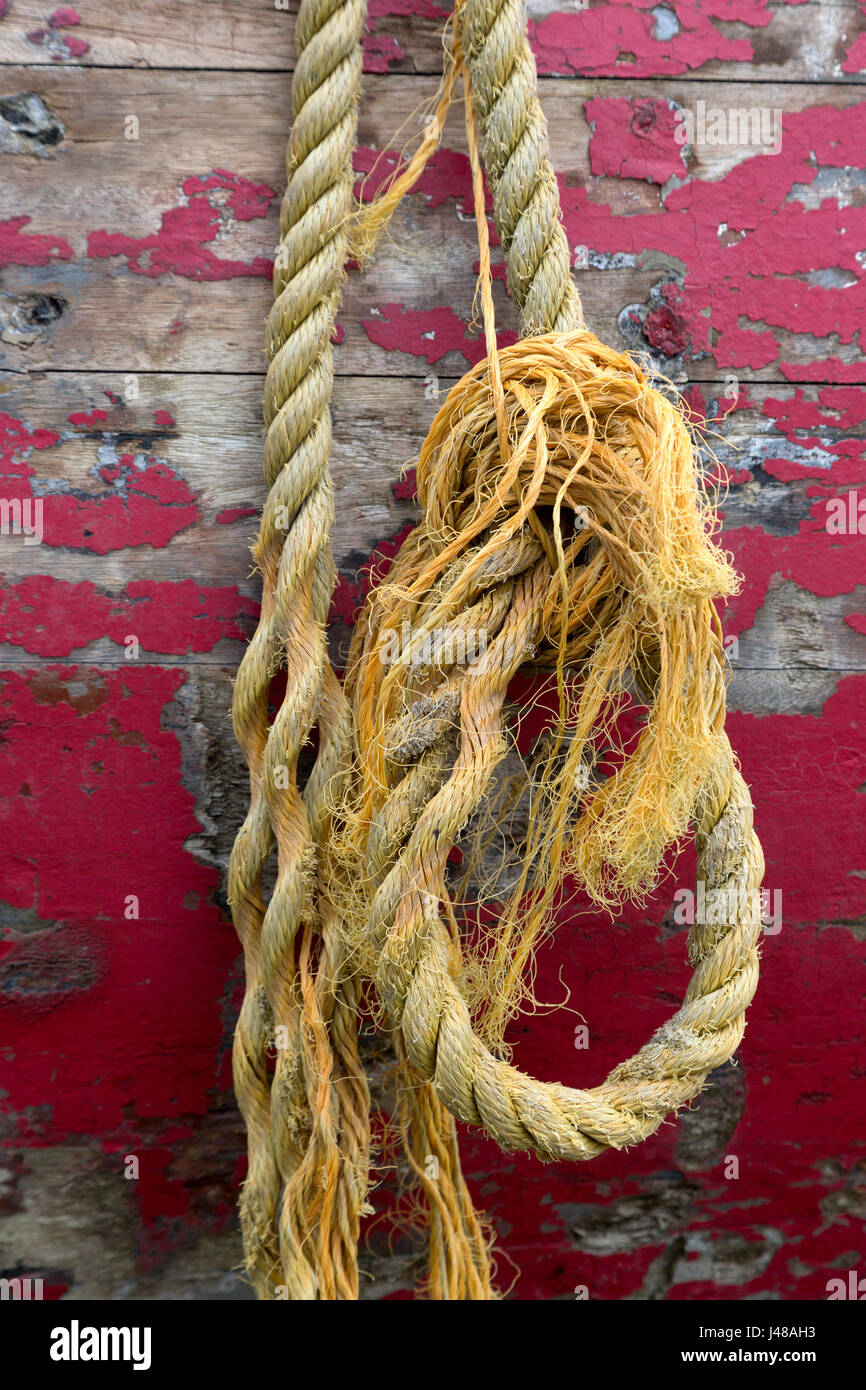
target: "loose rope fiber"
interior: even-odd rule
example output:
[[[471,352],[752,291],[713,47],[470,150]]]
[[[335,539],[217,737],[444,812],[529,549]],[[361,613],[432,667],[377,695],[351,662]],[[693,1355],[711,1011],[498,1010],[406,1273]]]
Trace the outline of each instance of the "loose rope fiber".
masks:
[[[430,1234],[427,1292],[431,1298],[493,1298],[489,1241],[461,1176],[454,1118],[483,1127],[505,1149],[530,1149],[544,1159],[582,1159],[641,1140],[700,1090],[709,1071],[734,1054],[756,984],[763,856],[752,826],[752,804],[724,731],[725,671],[715,597],[733,592],[738,579],[712,537],[715,524],[682,410],[654,388],[637,362],[604,346],[586,329],[573,281],[522,2],[458,0],[435,119],[416,153],[368,207],[349,217],[362,8],[302,1],[283,239],[288,252],[270,322],[265,475],[271,488],[255,553],[263,575],[262,621],[237,678],[234,725],[251,770],[251,807],[232,856],[230,894],[246,957],[247,985],[235,1046],[236,1091],[249,1133],[250,1167],[241,1205],[248,1273],[260,1298],[357,1298],[357,1246],[370,1172],[369,1099],[357,1047],[358,1013],[372,1008],[392,1039],[397,1062],[398,1118],[409,1167],[426,1195]],[[487,356],[450,391],[421,450],[417,474],[423,515],[384,579],[373,586],[355,629],[344,694],[325,655],[324,626],[334,575],[328,540],[333,511],[328,473],[331,332],[346,255],[362,260],[435,149],[460,74],[463,78],[481,271],[479,286]],[[680,1011],[592,1091],[538,1082],[511,1066],[503,1031],[517,1010],[534,949],[567,878],[605,907],[653,888],[664,853],[695,829],[699,879],[724,909],[689,932],[693,976]],[[506,699],[514,676],[542,672],[556,695],[553,723],[517,783],[529,806],[529,833],[481,943],[476,930],[485,916],[476,881],[487,829],[503,803],[503,772],[517,742]],[[523,340],[497,350],[482,160]],[[269,726],[268,680],[281,661],[287,668],[287,694]],[[297,759],[313,728],[319,729],[316,763],[300,792]],[[276,842],[277,882],[266,908],[261,877]],[[467,845],[466,871],[459,882],[448,862]],[[644,711],[636,732],[622,726],[629,707]]]

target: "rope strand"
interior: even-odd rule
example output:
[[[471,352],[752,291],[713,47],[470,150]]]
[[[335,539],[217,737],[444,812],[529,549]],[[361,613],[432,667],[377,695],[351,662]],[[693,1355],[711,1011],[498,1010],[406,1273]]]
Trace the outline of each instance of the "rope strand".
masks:
[[[352,206],[353,170],[365,11],[363,0],[303,0],[296,29],[298,56],[292,87],[292,130],[288,153],[288,183],[282,207],[280,252],[274,271],[275,301],[267,323],[265,479],[270,489],[253,553],[263,581],[261,620],[238,673],[233,700],[234,730],[250,767],[251,807],[236,840],[230,863],[229,898],[245,952],[246,988],[234,1046],[235,1091],[248,1129],[249,1167],[240,1205],[248,1274],[259,1297],[315,1297],[320,1284],[334,1296],[339,1268],[342,1296],[357,1297],[357,1226],[366,1188],[368,1095],[346,1015],[352,996],[340,999],[344,954],[333,916],[316,915],[317,847],[327,835],[326,793],[344,761],[349,742],[349,715],[326,656],[325,626],[335,575],[330,543],[334,499],[328,467],[333,369],[330,341],[340,297],[346,249],[345,219]],[[317,722],[321,737],[317,769],[302,796],[297,784],[297,757]],[[341,1085],[335,1089],[326,1026],[336,1009],[340,1015]],[[280,666],[286,669],[287,693],[269,728],[269,682]],[[261,875],[276,843],[278,862],[276,884],[265,908]],[[340,1205],[342,1248],[331,1258],[330,1207]],[[322,1172],[328,1173],[327,1209],[304,1195]],[[321,949],[324,967],[314,982],[311,971],[314,954]],[[277,1056],[271,1081],[267,1058],[274,1048]]]

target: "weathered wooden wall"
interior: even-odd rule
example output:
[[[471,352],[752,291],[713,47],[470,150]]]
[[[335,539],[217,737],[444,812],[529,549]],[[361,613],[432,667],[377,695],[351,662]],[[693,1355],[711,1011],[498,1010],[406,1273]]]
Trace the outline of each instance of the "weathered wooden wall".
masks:
[[[247,551],[261,502],[262,341],[282,179],[295,19],[268,0],[82,0],[78,11],[32,0],[0,0],[0,497],[43,500],[43,543],[0,535],[0,776],[3,786],[0,993],[5,1103],[0,1274],[41,1274],[56,1297],[242,1297],[233,1209],[244,1144],[231,1096],[228,1054],[241,972],[224,896],[226,856],[246,795],[227,715],[231,678],[257,610]],[[771,890],[783,893],[782,930],[766,938],[763,978],[741,1054],[694,1111],[637,1150],[573,1169],[505,1156],[476,1135],[465,1136],[466,1169],[527,1297],[662,1298],[823,1298],[828,1278],[863,1264],[866,1170],[863,1088],[866,755],[861,722],[866,685],[866,534],[827,534],[828,498],[866,495],[866,362],[866,5],[849,0],[589,0],[588,8],[537,0],[529,10],[566,222],[589,320],[604,338],[648,350],[717,426],[732,485],[725,506],[726,538],[748,580],[724,618],[733,648],[730,730],[753,791]],[[441,390],[483,352],[472,320],[474,241],[462,131],[458,120],[368,273],[350,275],[336,350],[337,649],[353,612],[359,565],[414,514],[401,472],[422,439]],[[655,901],[615,922],[567,915],[540,960],[539,997],[558,1002],[566,989],[591,1028],[589,1051],[574,1050],[574,1012],[539,1013],[515,1031],[520,1065],[575,1084],[595,1083],[674,1009],[688,974],[672,893],[693,880],[688,851]],[[443,11],[431,0],[371,0],[359,171],[435,90]],[[676,144],[674,113],[700,104],[778,112],[783,145],[775,155],[741,142]],[[417,1246],[379,1224],[371,1236],[367,1297],[405,1291]],[[124,1179],[126,1154],[139,1156],[139,1179]],[[140,919],[124,919],[127,895],[139,898]],[[502,328],[515,323],[498,281]]]

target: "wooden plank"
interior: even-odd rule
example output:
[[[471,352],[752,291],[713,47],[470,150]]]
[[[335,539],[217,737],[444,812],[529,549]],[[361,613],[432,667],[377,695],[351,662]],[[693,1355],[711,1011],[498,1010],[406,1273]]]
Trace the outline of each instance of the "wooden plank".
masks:
[[[753,5],[742,19],[726,20],[716,5],[697,0],[680,19],[677,4],[658,6],[647,0],[625,6],[622,0],[590,0],[587,6],[571,6],[556,0],[527,0],[536,61],[542,74],[629,78],[690,73],[698,77],[775,81],[864,81],[862,43],[864,17],[855,0],[809,0],[795,6],[775,0]],[[0,25],[0,64],[62,63],[80,66],[291,71],[294,60],[295,0],[288,11],[270,0],[210,0],[205,18],[184,0],[119,0],[89,0],[78,24],[51,26],[48,7],[40,0],[16,0]],[[366,63],[368,72],[435,74],[441,67],[441,30],[449,6],[430,0],[380,0],[370,8]]]
[[[247,370],[262,359],[261,326],[271,298],[267,266],[274,253],[285,141],[285,79],[273,74],[205,73],[193,84],[177,73],[17,70],[7,73],[7,92],[32,87],[67,132],[46,158],[6,154],[0,216],[6,223],[5,269],[0,312],[1,365],[14,369]],[[548,81],[541,86],[588,318],[606,341],[625,343],[618,323],[644,319],[669,291],[687,290],[688,355],[668,365],[676,375],[710,379],[731,370],[748,380],[814,373],[816,360],[832,358],[846,379],[862,379],[862,352],[851,324],[866,267],[855,255],[864,183],[855,158],[866,109],[858,88],[788,84],[761,87],[761,110],[783,121],[782,164],[750,145],[695,143],[682,166],[669,121],[674,107],[734,112],[754,106],[754,90],[743,85],[672,82],[646,87],[647,106],[630,84]],[[461,125],[457,111],[448,119],[444,153],[420,192],[406,201],[365,276],[350,275],[340,321],[345,337],[337,354],[338,372],[425,376],[430,369],[459,374],[477,350],[466,327],[473,318],[475,235],[466,200],[466,166]],[[419,114],[436,87],[432,79],[374,78],[361,112],[360,144],[380,150],[400,127],[419,129]],[[824,329],[798,306],[811,289],[823,307]],[[728,322],[721,361],[713,346],[717,313]],[[124,118],[133,113],[139,121],[139,140],[124,140]],[[497,285],[502,328],[515,325]],[[720,240],[729,223],[728,239],[747,241],[741,251]],[[645,117],[650,121],[646,141],[634,131]],[[762,233],[772,209],[773,236]]]
[[[25,545],[19,536],[0,535],[0,570],[8,582],[45,571],[69,581],[85,576],[104,587],[119,591],[130,579],[167,580],[191,576],[203,585],[240,585],[244,593],[256,593],[256,581],[250,578],[249,550],[263,498],[261,402],[263,379],[259,376],[144,375],[138,378],[139,399],[127,402],[122,394],[129,387],[125,375],[96,373],[60,375],[7,376],[2,383],[1,409],[27,432],[15,451],[35,469],[38,494],[107,499],[127,491],[122,478],[108,482],[122,456],[132,456],[126,473],[141,473],[149,459],[166,469],[190,495],[195,516],[172,536],[170,522],[155,544],[135,544],[118,549],[97,533],[93,546],[112,545],[106,553],[67,546]],[[394,498],[392,486],[420,446],[436,408],[420,381],[344,378],[339,381],[334,405],[335,443],[333,465],[338,484],[338,549],[342,559],[354,552],[369,553],[381,539],[397,532],[412,516],[411,503]],[[53,436],[45,448],[29,444],[27,437],[41,430]],[[165,506],[179,505],[172,492]],[[17,442],[7,434],[7,452]]]
[[[82,66],[203,69],[207,68],[288,70],[294,55],[295,4],[291,13],[269,0],[213,0],[204,8],[191,5],[188,0],[102,1],[81,7],[79,24],[51,26],[49,16],[51,7],[36,0],[17,0],[0,25],[0,63],[74,62]],[[71,54],[63,39],[78,39]]]
[[[77,24],[33,0],[13,0],[0,19],[0,346],[12,371],[0,379],[0,495],[27,484],[49,519],[43,545],[0,533],[4,793],[9,799],[0,981],[16,1061],[10,1120],[6,1265],[46,1278],[46,1297],[233,1298],[247,1292],[227,1273],[240,1259],[235,1229],[225,1230],[242,1143],[227,1067],[240,974],[224,889],[228,849],[248,806],[248,777],[228,719],[233,675],[257,606],[247,551],[261,504],[262,335],[283,170],[294,18],[268,0],[86,0]],[[865,487],[866,389],[819,384],[815,375],[861,382],[864,175],[862,3],[694,0],[529,0],[543,80],[542,87],[589,319],[609,342],[656,342],[659,358],[718,423],[717,451],[734,474],[724,505],[725,537],[747,581],[724,618],[731,635],[730,733],[753,793],[770,889],[785,888],[785,932],[766,942],[765,969],[739,1066],[718,1071],[698,1108],[644,1146],[637,1170],[548,1167],[519,1182],[470,1135],[461,1142],[467,1171],[521,1276],[518,1297],[571,1299],[576,1282],[597,1298],[823,1298],[828,1270],[847,1269],[848,1227],[864,1208],[856,1170],[826,1142],[856,1109],[860,1023],[839,1007],[839,979],[855,979],[864,927],[858,797],[865,776],[856,723],[866,667],[866,598],[858,534],[825,535],[821,501]],[[335,548],[342,578],[331,646],[341,656],[362,560],[414,516],[402,469],[418,448],[443,390],[471,357],[474,232],[465,207],[465,162],[447,158],[402,211],[368,275],[349,279],[334,403]],[[539,998],[586,1000],[594,1050],[587,1062],[572,1046],[570,1013],[521,1024],[518,1064],[585,1086],[652,1033],[679,992],[671,881],[652,902],[606,924],[563,918],[556,951],[540,957]],[[433,0],[376,0],[369,38],[361,141],[382,146],[436,86],[441,16]],[[667,102],[700,103],[720,109],[785,111],[784,151],[766,162],[747,146],[697,143],[679,169]],[[405,1291],[417,1251],[379,1225],[377,1249],[364,1251],[363,1297]],[[722,1158],[747,1150],[733,1227],[719,1181]],[[141,1155],[147,1203],[120,1174],[126,1151]],[[715,338],[708,357],[690,356],[704,312]],[[127,892],[141,900],[141,921],[120,918]],[[813,1192],[806,1217],[785,1196],[797,1188]],[[138,666],[123,650],[127,632],[142,637]],[[501,328],[515,326],[497,281]],[[129,115],[139,119],[139,141],[122,138]],[[684,329],[690,352],[663,351]],[[799,1047],[804,1029],[827,1046]],[[458,119],[446,144],[463,150]]]
[[[122,399],[128,384],[120,374],[50,374],[6,378],[3,382],[4,458],[23,460],[32,470],[33,494],[43,499],[45,544],[25,544],[21,535],[0,535],[0,572],[8,589],[45,574],[65,586],[82,582],[116,598],[137,584],[194,581],[196,589],[257,598],[257,581],[250,575],[249,547],[263,500],[260,418],[261,377],[140,376],[137,400]],[[852,581],[818,597],[797,581],[796,546],[808,550],[810,535],[798,535],[813,511],[815,478],[831,478],[842,457],[832,450],[866,438],[866,391],[756,386],[746,392],[741,407],[712,428],[712,445],[734,480],[722,508],[735,553],[761,591],[737,653],[736,671],[817,672],[866,670],[866,637],[845,619],[865,610],[866,590]],[[336,491],[335,552],[347,594],[353,594],[358,568],[378,544],[411,523],[416,509],[401,477],[415,457],[440,400],[418,379],[342,377],[335,386],[333,471]],[[184,660],[231,665],[239,653],[241,632],[252,630],[252,604],[237,602],[224,636]],[[3,665],[27,665],[72,654],[35,636],[29,647],[16,642],[4,651]],[[94,632],[88,637],[87,660],[99,664],[124,664],[118,641]],[[700,400],[712,417],[729,409],[724,383],[702,386]],[[147,478],[162,479],[162,510],[144,502]],[[753,544],[767,552],[778,545],[780,580]],[[78,519],[90,502],[93,506],[90,538],[83,537]],[[148,659],[175,665],[177,655],[158,646]],[[123,506],[130,527],[118,540],[115,510]],[[333,640],[344,641],[344,623],[337,620]],[[443,395],[451,381],[441,377],[437,386]],[[839,421],[837,400],[849,417]]]

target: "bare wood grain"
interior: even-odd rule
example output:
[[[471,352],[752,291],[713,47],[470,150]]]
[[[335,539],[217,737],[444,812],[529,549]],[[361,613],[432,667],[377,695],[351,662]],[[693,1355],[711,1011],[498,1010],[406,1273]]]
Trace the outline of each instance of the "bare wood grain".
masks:
[[[296,0],[287,9],[271,0],[211,0],[204,11],[185,0],[89,0],[79,25],[53,34],[47,21],[50,8],[40,0],[17,0],[0,25],[0,66],[51,62],[55,52],[60,60],[80,66],[289,71],[293,68]],[[843,71],[844,57],[864,29],[864,17],[855,0],[809,0],[804,4],[770,3],[768,24],[729,22],[708,8],[707,25],[723,39],[749,43],[751,60],[706,59],[693,72],[695,77],[758,81],[865,81],[866,74]],[[381,71],[385,62],[390,73],[437,73],[441,63],[441,31],[448,4],[425,5],[379,4],[369,21],[368,69]],[[534,44],[543,72],[596,75],[594,48],[581,37],[589,29],[585,12],[560,0],[527,0],[529,19],[539,25],[553,16],[565,17],[569,61],[556,65],[544,28]],[[62,46],[64,33],[87,44],[86,52],[71,56]],[[589,0],[588,10],[617,12],[606,0]],[[659,37],[659,72],[663,71],[665,37]],[[618,76],[629,78],[629,63],[624,54]],[[30,37],[47,33],[47,40]]]

